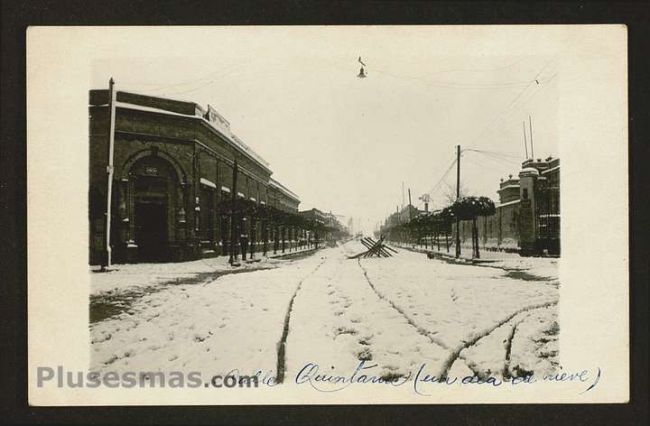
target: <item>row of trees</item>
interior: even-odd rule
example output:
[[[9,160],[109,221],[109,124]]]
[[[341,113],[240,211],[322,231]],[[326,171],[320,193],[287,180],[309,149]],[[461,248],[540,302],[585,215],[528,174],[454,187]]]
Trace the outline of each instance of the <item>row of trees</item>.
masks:
[[[423,241],[426,249],[429,243],[440,250],[441,236],[444,236],[444,243],[447,251],[449,251],[450,241],[453,225],[461,221],[471,220],[472,224],[472,257],[480,258],[477,220],[479,216],[489,216],[495,214],[496,209],[493,201],[486,197],[465,196],[459,199],[438,212],[418,215],[406,223],[389,224],[381,229],[380,233],[386,235],[389,240],[394,241],[416,243],[421,245]]]

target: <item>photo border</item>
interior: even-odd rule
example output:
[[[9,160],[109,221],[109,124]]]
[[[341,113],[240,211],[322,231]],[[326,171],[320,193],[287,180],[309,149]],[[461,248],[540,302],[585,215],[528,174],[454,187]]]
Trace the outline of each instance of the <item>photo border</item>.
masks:
[[[96,2],[91,8],[79,1],[27,1],[20,4],[2,4],[2,153],[0,160],[3,187],[2,198],[3,213],[2,234],[8,236],[9,243],[2,244],[1,266],[4,286],[3,309],[2,335],[7,343],[3,365],[3,418],[17,422],[54,422],[85,423],[91,419],[98,423],[137,423],[153,421],[157,423],[273,423],[347,423],[352,422],[377,424],[439,421],[443,423],[494,422],[544,422],[606,424],[615,418],[621,424],[642,423],[647,414],[648,238],[649,218],[647,198],[648,169],[645,163],[648,159],[648,58],[650,32],[648,28],[648,8],[640,3],[543,4],[483,3],[375,2],[331,3],[281,2],[224,2],[190,6],[173,2]],[[629,404],[547,404],[460,405],[287,406],[206,406],[59,408],[31,407],[27,406],[26,213],[25,38],[27,25],[185,25],[372,24],[533,24],[624,23],[628,26],[629,120],[630,313],[631,399]]]

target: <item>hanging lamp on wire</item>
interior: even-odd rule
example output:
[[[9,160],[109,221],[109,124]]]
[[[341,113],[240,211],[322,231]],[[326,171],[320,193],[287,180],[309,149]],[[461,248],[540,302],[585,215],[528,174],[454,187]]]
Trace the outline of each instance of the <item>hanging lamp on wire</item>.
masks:
[[[365,67],[366,65],[362,60],[360,56],[359,55],[358,62],[362,65],[361,67],[358,75],[356,76],[359,78],[366,78],[367,76],[367,72],[365,71]]]

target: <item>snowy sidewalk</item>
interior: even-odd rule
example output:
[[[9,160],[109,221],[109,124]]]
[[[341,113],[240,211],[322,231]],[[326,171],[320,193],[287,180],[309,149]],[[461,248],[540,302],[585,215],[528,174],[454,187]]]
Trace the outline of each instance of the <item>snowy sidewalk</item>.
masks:
[[[168,287],[164,290],[141,296],[128,311],[117,316],[91,325],[92,369],[99,371],[198,371],[210,376],[238,368],[242,374],[254,374],[257,370],[276,371],[276,346],[280,338],[289,300],[299,282],[322,262],[319,256],[312,256],[295,262],[288,262],[280,268],[246,273],[225,275],[214,281],[201,284],[182,284]]]
[[[559,280],[558,271],[559,258],[545,257],[523,257],[516,253],[499,252],[489,251],[481,251],[481,260],[478,260],[477,265],[502,269],[512,273],[512,276],[519,276],[523,278],[547,280]],[[445,250],[439,250],[432,248],[425,248],[421,246],[403,245],[395,245],[396,248],[425,254],[430,253],[452,262],[458,262],[454,255],[454,249],[452,245],[449,253]],[[471,254],[471,249],[463,248],[460,259],[467,262],[472,261]]]
[[[228,256],[222,256],[183,262],[149,263],[124,264],[114,265],[110,272],[95,272],[97,267],[91,267],[91,294],[95,295],[100,293],[122,291],[141,287],[145,288],[165,283],[182,282],[194,278],[198,278],[202,274],[273,268],[286,262],[284,258],[303,256],[316,253],[315,249],[304,249],[306,250],[280,252],[266,256],[256,253],[257,262],[240,262],[240,266],[232,267],[228,261]]]

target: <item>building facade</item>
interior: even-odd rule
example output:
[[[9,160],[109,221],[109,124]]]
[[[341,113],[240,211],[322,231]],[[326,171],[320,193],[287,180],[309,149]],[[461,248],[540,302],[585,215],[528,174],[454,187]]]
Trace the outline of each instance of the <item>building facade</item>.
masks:
[[[267,250],[276,226],[269,211],[297,212],[300,201],[297,195],[272,178],[270,165],[231,131],[229,122],[210,106],[206,108],[194,103],[118,91],[115,95],[115,120],[111,223],[111,247],[115,262],[158,261],[178,261],[233,253],[244,255]],[[109,90],[91,90],[89,98],[90,139],[89,144],[90,166],[89,184],[90,264],[100,264],[106,255],[105,242],[110,111]]]
[[[544,160],[540,159],[528,159],[522,163],[522,167],[517,177],[510,176],[506,179],[502,179],[498,192],[499,198],[494,215],[478,217],[477,222],[479,233],[479,246],[481,250],[494,251],[517,252],[523,255],[560,255],[560,158],[549,157]],[[447,251],[455,244],[457,231],[459,234],[461,247],[469,251],[472,247],[472,221],[460,221],[458,231],[455,225],[437,226],[425,231],[425,236],[420,230],[417,239],[427,245],[440,242],[439,235],[442,231]],[[402,225],[410,222],[404,215],[404,210],[388,217],[380,231],[394,240],[413,242],[413,231]]]
[[[544,160],[540,159],[529,159],[523,162],[518,177],[509,176],[508,179],[502,180],[498,191],[499,199],[494,216],[478,217],[480,249],[518,252],[524,255],[548,254],[550,255],[560,255],[560,158],[549,157]],[[463,247],[471,247],[471,221],[462,221],[460,227],[461,243]]]
[[[326,213],[316,208],[312,208],[312,209],[300,211],[300,216],[309,222],[317,224],[309,233],[309,242],[313,241],[319,243],[323,241],[330,242],[348,237],[349,235],[349,229],[342,224],[340,222],[336,215],[330,212]]]

